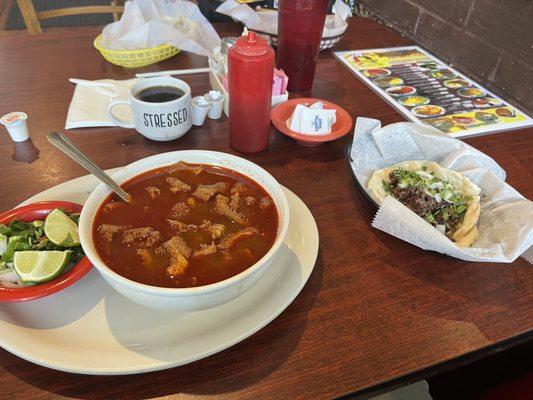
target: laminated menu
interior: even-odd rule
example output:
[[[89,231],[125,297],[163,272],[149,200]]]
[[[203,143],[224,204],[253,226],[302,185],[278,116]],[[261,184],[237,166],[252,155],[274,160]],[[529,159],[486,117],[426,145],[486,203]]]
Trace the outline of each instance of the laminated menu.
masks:
[[[478,236],[469,247],[461,247],[393,196],[385,196],[373,221],[372,226],[426,250],[430,250],[468,261],[489,262],[511,262],[521,255],[533,264],[533,202],[527,199],[505,182],[506,173],[493,159],[469,145],[429,127],[406,122],[397,123],[382,127],[380,121],[367,118],[357,118],[353,142],[350,151],[350,165],[355,177],[370,197],[374,198],[367,185],[375,171],[399,163],[412,160],[424,160],[436,162],[440,167],[459,173],[481,189],[480,198],[480,212],[477,224]]]
[[[334,52],[335,56],[363,81],[407,118],[414,122],[432,126],[447,134],[456,137],[465,137],[525,127],[533,125],[533,119],[464,75],[447,65],[418,46]]]

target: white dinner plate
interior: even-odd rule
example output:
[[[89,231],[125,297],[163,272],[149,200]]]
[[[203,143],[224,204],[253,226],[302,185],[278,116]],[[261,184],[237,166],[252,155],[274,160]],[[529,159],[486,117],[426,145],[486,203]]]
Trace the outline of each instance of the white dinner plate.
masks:
[[[219,352],[249,337],[274,319],[293,301],[307,281],[314,267],[318,251],[318,231],[314,218],[306,206],[294,193],[284,188],[290,207],[290,225],[283,244],[263,278],[247,292],[230,302],[208,310],[182,314],[145,308],[130,301],[111,288],[94,269],[77,283],[53,295],[29,302],[0,304],[0,345],[8,351],[34,363],[58,370],[87,374],[133,374],[164,369],[186,364]],[[99,182],[92,176],[88,175],[60,184],[29,199],[23,203],[50,200],[65,200],[82,204]]]

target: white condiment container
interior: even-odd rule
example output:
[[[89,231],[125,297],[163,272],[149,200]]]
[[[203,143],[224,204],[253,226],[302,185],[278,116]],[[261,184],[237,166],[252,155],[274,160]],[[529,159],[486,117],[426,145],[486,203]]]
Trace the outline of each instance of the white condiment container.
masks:
[[[210,58],[208,61],[210,68],[209,74],[209,78],[211,86],[214,90],[220,91],[224,96],[225,100],[223,106],[224,115],[229,116],[229,109],[228,94],[224,87],[223,82],[222,84],[221,76],[217,73],[217,69],[214,62]],[[289,94],[288,90],[285,93],[277,96],[272,96],[272,102],[271,106],[273,107],[278,104],[288,100]]]
[[[219,91],[215,90],[211,90],[205,97],[209,102],[211,106],[207,114],[210,119],[218,119],[221,117],[225,100],[225,96]]]
[[[195,96],[192,100],[192,123],[196,126],[200,126],[204,124],[207,115],[212,106],[208,100],[206,100],[204,96]]]
[[[12,140],[16,142],[21,142],[29,139],[29,134],[26,121],[27,120],[27,116],[24,112],[20,112],[12,112],[1,117],[0,119],[0,123],[5,126]]]

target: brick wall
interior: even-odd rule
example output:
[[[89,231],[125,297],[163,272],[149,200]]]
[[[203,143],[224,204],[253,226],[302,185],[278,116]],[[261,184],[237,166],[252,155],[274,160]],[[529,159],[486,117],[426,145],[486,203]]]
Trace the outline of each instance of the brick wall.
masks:
[[[397,30],[451,65],[533,116],[533,0],[358,0],[358,14],[376,19]]]

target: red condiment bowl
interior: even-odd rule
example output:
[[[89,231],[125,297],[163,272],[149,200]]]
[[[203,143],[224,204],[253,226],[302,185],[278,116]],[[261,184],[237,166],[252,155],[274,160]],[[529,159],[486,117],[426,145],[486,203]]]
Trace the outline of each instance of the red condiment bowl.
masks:
[[[272,109],[271,114],[271,118],[272,122],[277,129],[284,134],[296,140],[300,144],[306,146],[318,146],[322,144],[342,137],[348,133],[351,129],[353,124],[352,119],[348,113],[344,109],[333,103],[324,100],[312,98],[296,98],[279,104]],[[319,135],[312,135],[296,132],[289,129],[287,123],[293,112],[297,104],[302,104],[308,106],[317,102],[322,102],[324,105],[324,109],[336,109],[336,123],[332,126],[332,130],[329,134]]]
[[[83,257],[80,261],[67,272],[48,282],[32,286],[17,288],[9,288],[0,284],[0,302],[19,302],[32,300],[44,297],[57,292],[71,285],[88,273],[92,266],[87,257]],[[0,224],[8,224],[15,219],[25,222],[30,222],[36,220],[44,220],[51,211],[57,208],[62,208],[70,213],[81,212],[82,206],[75,203],[64,201],[46,201],[31,204],[13,209],[0,214]]]

